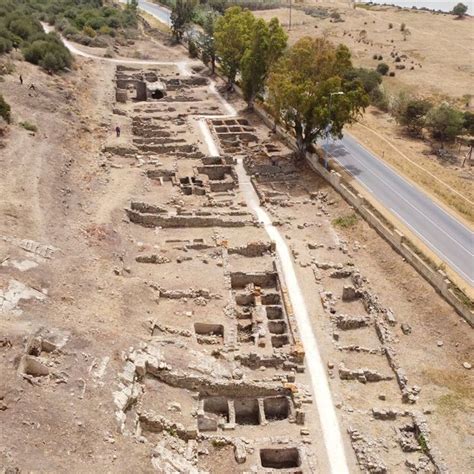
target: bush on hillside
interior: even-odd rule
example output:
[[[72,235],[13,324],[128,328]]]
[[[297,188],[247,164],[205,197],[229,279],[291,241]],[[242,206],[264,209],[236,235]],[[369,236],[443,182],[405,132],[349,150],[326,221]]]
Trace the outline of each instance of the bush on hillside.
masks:
[[[474,136],[474,113],[467,111],[463,113],[463,126],[466,133],[472,136]]]
[[[49,71],[56,72],[70,67],[73,59],[70,53],[57,36],[53,34],[44,35],[44,38],[35,40],[23,50],[24,57],[29,62],[39,65]]]
[[[420,136],[426,123],[427,115],[433,106],[433,104],[427,100],[423,99],[409,97],[405,94],[400,94],[393,108],[393,112],[396,119],[399,124],[406,128],[409,134],[416,136]]]
[[[4,119],[7,123],[11,123],[11,109],[10,105],[6,102],[2,95],[0,93],[0,117]]]
[[[386,75],[389,71],[389,66],[385,63],[380,63],[379,65],[378,63],[376,70],[379,74],[384,75]]]
[[[431,110],[427,117],[426,124],[427,128],[430,130],[432,137],[443,142],[453,142],[457,135],[461,134],[464,124],[464,118],[462,113],[446,104],[441,104],[441,105]]]

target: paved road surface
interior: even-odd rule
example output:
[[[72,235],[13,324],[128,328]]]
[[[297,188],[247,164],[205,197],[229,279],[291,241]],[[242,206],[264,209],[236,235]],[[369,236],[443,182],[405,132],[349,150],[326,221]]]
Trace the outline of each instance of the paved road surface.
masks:
[[[145,0],[138,0],[139,8],[152,15],[160,21],[168,25],[171,25],[171,11],[163,7],[147,1]],[[127,0],[119,0],[123,3],[127,3]]]
[[[346,134],[342,140],[337,140],[328,146],[324,145],[335,160],[340,164],[382,204],[396,216],[419,237],[424,241],[431,250],[472,285],[474,284],[474,235],[472,231],[438,205],[425,193],[412,185],[374,155],[357,142],[354,138]]]
[[[335,142],[329,146],[329,151],[334,158],[382,204],[404,223],[408,227],[440,258],[470,284],[474,286],[474,235],[472,231],[438,205],[426,194],[412,185],[362,146],[350,135],[346,135],[343,139]],[[144,0],[139,0],[139,7],[166,24],[170,25],[170,11]]]

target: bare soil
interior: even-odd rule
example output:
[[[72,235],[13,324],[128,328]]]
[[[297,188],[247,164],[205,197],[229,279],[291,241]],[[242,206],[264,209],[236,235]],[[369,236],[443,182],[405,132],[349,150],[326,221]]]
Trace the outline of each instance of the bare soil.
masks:
[[[179,100],[115,103],[115,65],[78,57],[74,71],[54,78],[23,62],[16,62],[16,74],[5,77],[1,91],[13,106],[14,121],[1,148],[0,295],[0,466],[24,471],[75,472],[153,472],[151,460],[158,445],[163,442],[176,461],[185,459],[198,469],[216,473],[249,471],[253,466],[260,468],[259,448],[295,446],[304,454],[304,473],[329,471],[319,421],[303,365],[298,373],[278,367],[252,369],[240,363],[234,354],[251,352],[276,357],[270,343],[261,348],[240,340],[235,347],[200,344],[194,332],[194,322],[222,324],[226,335],[236,329],[227,309],[237,290],[229,287],[228,272],[268,272],[277,260],[271,251],[257,257],[224,254],[223,248],[235,248],[268,238],[261,226],[147,228],[130,221],[125,210],[133,200],[164,207],[169,213],[207,211],[213,214],[247,211],[238,186],[229,193],[185,194],[180,184],[149,178],[148,171],[174,170],[178,177],[193,176],[202,159],[179,154],[146,152],[138,149],[132,119],[151,117],[164,126],[175,146],[192,145],[204,156],[208,154],[194,117],[198,113],[223,113],[221,103],[204,85],[168,93]],[[302,166],[292,172],[257,181],[257,189],[264,194],[284,197],[283,201],[267,201],[265,205],[293,250],[298,274],[328,372],[352,472],[359,470],[347,431],[351,426],[376,441],[371,451],[394,472],[407,472],[406,460],[416,463],[423,455],[419,450],[408,454],[400,449],[396,431],[412,418],[402,416],[394,422],[373,421],[372,408],[423,412],[431,432],[431,442],[452,472],[471,472],[474,466],[469,449],[470,420],[466,415],[473,407],[471,372],[461,365],[472,360],[472,330],[376,233],[360,220],[344,231],[331,224],[335,218],[352,213],[348,205],[316,175]],[[230,384],[242,379],[254,388],[265,382],[273,390],[283,390],[293,374],[296,401],[303,399],[304,427],[281,419],[264,426],[240,425],[233,431],[218,431],[218,437],[244,440],[245,463],[236,463],[233,445],[217,440],[184,441],[174,429],[138,433],[135,424],[137,412],[151,412],[196,430],[196,391],[170,385],[148,374],[140,384],[144,395],[126,411],[126,431],[118,432],[115,396],[123,387],[127,356],[144,348],[161,350],[164,362],[179,373]],[[365,367],[394,376],[383,356],[341,350],[335,340],[331,314],[322,306],[322,291],[333,291],[337,312],[361,316],[365,311],[361,301],[341,302],[342,285],[350,283],[350,277],[340,281],[317,269],[316,262],[351,263],[368,281],[367,286],[396,317],[393,346],[410,384],[422,388],[416,405],[404,405],[396,380],[368,383],[339,379],[339,363],[353,369]],[[287,165],[288,151],[255,116],[242,113],[245,104],[231,95],[230,100],[253,129],[256,139],[230,155],[248,156],[264,165]],[[381,349],[373,326],[357,330],[340,332],[341,341]],[[219,298],[164,298],[158,287],[175,291],[204,288]],[[50,372],[47,376],[30,375],[22,370],[27,353]],[[182,51],[148,45],[158,58],[186,59]],[[36,354],[29,343],[40,334],[57,348]],[[149,67],[166,80],[181,77],[173,67]],[[168,258],[166,264],[141,263],[137,257],[155,254]],[[38,133],[27,132],[17,124],[24,119],[38,126]],[[27,84],[35,83],[36,93],[20,86],[16,76],[21,72]],[[410,324],[411,335],[402,334],[400,323]],[[215,138],[224,149],[226,144],[211,124]],[[123,128],[121,138],[114,137],[117,123]],[[189,242],[208,244],[202,248],[189,248]],[[322,247],[310,249],[307,243],[321,243]],[[152,321],[162,328],[153,334]],[[119,55],[131,57],[125,48]],[[204,70],[194,77],[207,76]]]

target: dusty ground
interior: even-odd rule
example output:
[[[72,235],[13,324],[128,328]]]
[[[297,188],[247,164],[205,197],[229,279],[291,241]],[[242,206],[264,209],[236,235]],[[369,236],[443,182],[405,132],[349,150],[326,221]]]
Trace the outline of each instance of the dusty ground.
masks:
[[[289,33],[290,44],[302,37],[318,35],[326,37],[335,43],[342,43],[350,47],[355,65],[374,69],[380,61],[372,59],[374,55],[380,56],[396,73],[395,77],[384,77],[383,86],[389,95],[396,95],[400,90],[423,97],[430,97],[436,101],[447,100],[454,102],[462,109],[471,107],[473,70],[469,60],[469,43],[473,42],[474,20],[471,16],[461,21],[454,20],[452,16],[375,6],[369,9],[349,8],[346,2],[329,2],[321,1],[307,4],[339,12],[344,21],[336,23],[329,18],[325,19],[314,18],[297,9],[292,12],[292,27]],[[472,165],[461,167],[468,151],[466,146],[456,145],[450,149],[451,159],[439,158],[433,151],[429,140],[415,140],[406,136],[390,115],[369,108],[358,125],[347,129],[368,148],[416,183],[463,219],[473,223]],[[288,8],[254,12],[258,16],[269,19],[275,16],[288,25]],[[404,40],[399,28],[403,22],[412,33]],[[404,57],[400,63],[395,63],[392,52]],[[404,70],[395,69],[396,64],[406,65]],[[392,29],[387,28],[389,23],[393,25]]]
[[[272,272],[276,256],[269,250],[253,257],[231,253],[250,242],[268,240],[263,229],[253,224],[239,189],[185,195],[185,182],[159,181],[170,170],[179,178],[192,177],[207,152],[193,115],[222,113],[222,105],[204,84],[168,92],[175,101],[115,104],[114,65],[78,58],[76,71],[55,79],[24,63],[16,64],[28,84],[35,83],[38,92],[29,94],[13,75],[5,78],[1,91],[14,107],[14,122],[1,150],[0,295],[0,466],[28,471],[73,472],[150,472],[162,466],[168,452],[176,460],[214,473],[247,471],[258,464],[258,448],[297,446],[303,455],[304,472],[328,472],[318,418],[309,394],[307,375],[300,364],[288,370],[280,366],[253,369],[239,362],[252,351],[274,360],[277,354],[291,362],[290,344],[275,352],[270,344],[257,348],[246,332],[246,303],[238,304],[239,324],[227,308],[247,291],[228,282],[231,272]],[[400,427],[413,428],[411,413],[423,413],[431,430],[431,449],[454,472],[471,472],[474,468],[469,452],[473,432],[468,413],[473,409],[471,372],[461,365],[472,357],[472,331],[417,273],[361,220],[343,231],[332,223],[335,218],[351,214],[351,209],[322,180],[306,169],[294,168],[286,159],[287,151],[254,116],[245,116],[254,138],[247,142],[224,142],[217,123],[210,126],[224,153],[250,157],[249,172],[261,164],[256,188],[267,197],[266,207],[294,252],[299,276],[330,379],[351,470],[358,472],[347,429],[357,429],[363,438],[354,442],[361,466],[367,464],[364,456],[386,465],[390,472],[408,472],[408,463],[426,462],[418,442],[411,453],[400,448]],[[183,441],[196,430],[196,396],[203,397],[203,389],[180,386],[189,376],[212,381],[204,391],[228,390],[236,397],[240,379],[254,390],[288,394],[287,382],[295,388],[294,399],[307,415],[303,426],[280,419],[265,426],[239,425],[234,430],[217,432],[217,439]],[[368,314],[360,300],[340,301],[342,286],[352,284],[351,276],[335,279],[317,265],[323,262],[340,263],[370,280],[364,286],[395,314],[396,324],[387,328],[399,365],[404,369],[409,386],[422,389],[415,404],[402,403],[402,395],[376,335],[375,320],[387,325],[382,312]],[[162,206],[170,214],[207,212],[222,219],[249,220],[244,227],[146,227],[130,221],[130,201]],[[122,434],[117,430],[117,392],[128,387],[127,364],[157,350],[165,373],[184,374],[185,380],[172,387],[168,379],[147,372],[137,383],[140,399],[126,410]],[[340,379],[340,362],[353,371],[364,367],[391,378],[387,381],[367,382]],[[331,310],[351,316],[367,316],[371,322],[359,329],[337,331]],[[211,336],[212,345],[202,344],[194,331],[196,322],[223,325],[225,337]],[[176,424],[162,429],[148,421],[136,422],[136,417],[151,412]],[[31,375],[20,362],[38,360],[48,376]],[[154,43],[155,57],[185,59],[180,50],[162,49]],[[232,444],[242,438],[247,460],[238,465]],[[371,409],[396,411],[396,420],[374,420]],[[181,78],[173,67],[150,68],[167,80]],[[187,291],[191,288],[209,291],[174,299],[161,290]],[[34,135],[17,124],[24,119],[39,126]],[[146,139],[147,117],[157,126]],[[346,348],[352,345],[376,350],[373,354]],[[154,255],[160,256],[162,264],[139,260]],[[263,282],[263,295],[280,292]],[[117,140],[112,130],[120,123],[123,135]],[[412,333],[403,334],[400,323],[409,324]],[[234,97],[233,103],[240,111],[245,106]],[[33,336],[44,343],[37,352]],[[131,58],[133,48],[118,53]],[[328,305],[327,291],[335,296]],[[176,427],[185,426],[186,436]]]
[[[396,73],[395,77],[386,79],[387,89],[392,90],[408,89],[423,96],[437,95],[461,99],[460,105],[465,105],[467,99],[462,99],[464,95],[472,95],[472,87],[473,67],[469,60],[470,49],[468,45],[474,40],[474,18],[468,17],[461,21],[455,20],[452,15],[418,11],[400,10],[389,7],[375,6],[369,9],[358,8],[353,9],[343,1],[322,2],[307,2],[308,5],[313,5],[338,11],[344,21],[336,23],[329,19],[314,18],[297,9],[292,9],[292,28],[290,34],[290,44],[303,36],[318,34],[325,36],[334,42],[345,44],[352,50],[355,63],[360,66],[375,68],[379,61],[373,59],[373,54],[382,55],[384,60]],[[284,24],[288,24],[288,9],[278,9],[254,12],[258,16],[268,19],[277,16]],[[407,67],[403,70],[396,70],[392,52],[407,56],[400,62]],[[400,29],[402,22],[411,33],[405,41]],[[389,29],[388,23],[392,23],[393,28]]]

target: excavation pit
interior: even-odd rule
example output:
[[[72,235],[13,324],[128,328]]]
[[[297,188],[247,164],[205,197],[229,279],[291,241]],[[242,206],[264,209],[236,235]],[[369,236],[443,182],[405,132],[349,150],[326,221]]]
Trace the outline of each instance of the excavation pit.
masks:
[[[201,344],[223,344],[224,340],[224,326],[219,324],[195,323],[194,328],[197,338],[197,342]]]
[[[274,348],[280,348],[284,346],[289,344],[289,339],[288,335],[284,334],[280,334],[282,335],[275,335],[271,337],[271,343]]]
[[[240,320],[239,324],[237,326],[238,338],[239,342],[244,343],[251,343],[253,344],[255,340],[253,333],[253,324],[251,319],[249,320]],[[243,321],[247,322],[246,325]]]
[[[281,469],[287,469],[296,468],[301,465],[301,458],[299,452],[297,448],[292,448],[274,449],[268,448],[270,449],[260,449],[260,458],[262,467],[266,468]]]
[[[264,409],[265,417],[267,421],[273,421],[284,420],[288,418],[290,414],[290,407],[288,398],[284,397],[269,397],[264,399]]]
[[[257,399],[235,399],[234,403],[236,423],[240,425],[260,425],[260,419],[258,401]]]
[[[279,294],[277,293],[270,293],[268,294],[262,295],[261,301],[263,305],[280,305],[281,303],[281,298]]]
[[[277,288],[277,274],[273,272],[263,273],[252,273],[236,272],[230,274],[231,280],[231,285],[233,289],[241,289],[246,287],[247,285],[252,284],[261,288]]]
[[[268,328],[270,333],[279,335],[286,334],[288,330],[288,328],[286,322],[282,320],[274,320],[268,322]]]
[[[281,320],[284,318],[282,306],[275,305],[273,306],[266,306],[266,311],[267,319],[272,320]]]
[[[244,293],[240,293],[235,295],[235,301],[237,305],[246,307],[251,306],[255,304],[255,296],[251,294]]]
[[[203,408],[206,413],[210,414],[215,415],[227,424],[229,421],[229,407],[227,398],[223,397],[211,397],[204,399]]]

